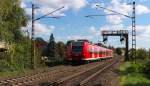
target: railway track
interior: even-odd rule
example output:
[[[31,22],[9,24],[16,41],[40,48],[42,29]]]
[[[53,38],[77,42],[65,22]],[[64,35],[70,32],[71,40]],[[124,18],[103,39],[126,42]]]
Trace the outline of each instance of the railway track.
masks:
[[[97,65],[84,71],[74,74],[73,75],[62,78],[53,83],[52,83],[47,86],[88,86],[85,84],[89,83],[90,80],[97,76],[101,73],[102,73],[106,70],[108,69],[115,64],[119,62],[119,60],[115,60],[109,63],[108,62],[106,63]]]
[[[50,82],[48,83],[55,82],[61,78],[63,77],[63,78],[67,76],[73,75],[74,74],[79,73],[86,70],[86,69],[91,68],[96,65],[99,64],[103,65],[106,62],[96,62],[98,63],[93,63],[79,66],[73,67],[75,66],[64,66],[53,68],[48,70],[48,69],[44,71],[35,73],[28,75],[21,76],[19,77],[11,78],[3,80],[0,81],[0,86],[29,86],[27,85],[32,86],[39,86],[39,83],[46,82]]]

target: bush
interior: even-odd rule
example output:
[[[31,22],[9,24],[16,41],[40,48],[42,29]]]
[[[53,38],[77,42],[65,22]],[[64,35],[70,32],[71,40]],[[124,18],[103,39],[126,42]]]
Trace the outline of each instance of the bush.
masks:
[[[147,75],[149,79],[150,77],[150,61],[147,61],[145,64],[144,72],[146,75],[146,77]]]
[[[136,51],[137,55],[136,53],[136,59],[147,60],[149,55],[147,50],[142,48],[137,50]]]
[[[143,63],[139,63],[137,62],[136,64],[132,64],[131,66],[127,68],[127,72],[130,73],[143,73],[144,65]]]
[[[8,62],[5,60],[0,60],[0,72],[12,71],[13,69],[9,62]]]

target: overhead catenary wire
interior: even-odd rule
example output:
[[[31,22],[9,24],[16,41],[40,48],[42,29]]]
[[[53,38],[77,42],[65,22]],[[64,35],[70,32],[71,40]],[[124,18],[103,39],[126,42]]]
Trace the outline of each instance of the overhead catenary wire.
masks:
[[[33,20],[34,21],[38,20],[42,18],[44,18],[49,15],[51,14],[64,8],[64,6],[61,7],[53,11],[42,16]],[[53,18],[57,18],[55,17],[50,17]]]
[[[102,16],[113,15],[119,15],[117,14],[99,14],[101,15],[96,14],[93,14],[85,16],[86,17],[98,16]]]
[[[131,18],[133,17],[122,13],[117,12],[107,8],[97,5],[96,6],[98,7],[109,11],[114,13],[118,13],[117,14],[125,16],[129,18]]]

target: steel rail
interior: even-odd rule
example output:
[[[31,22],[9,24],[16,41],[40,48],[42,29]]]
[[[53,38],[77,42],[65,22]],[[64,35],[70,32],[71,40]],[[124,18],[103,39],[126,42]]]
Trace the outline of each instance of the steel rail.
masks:
[[[106,66],[95,73],[90,76],[79,83],[78,86],[85,86],[86,82],[87,84],[88,82],[89,81],[93,78],[97,76],[97,75],[101,73],[112,66],[118,62],[119,61],[116,61],[112,63],[111,64]]]
[[[71,80],[79,76],[81,76],[87,73],[93,72],[93,70],[98,70],[96,69],[102,67],[107,64],[109,63],[107,61],[106,63],[100,64],[88,69],[87,70],[76,73],[70,76],[65,77],[58,80],[52,83],[51,82],[51,86],[56,86],[63,85],[65,83],[69,82],[69,80]],[[91,74],[90,73],[90,75],[91,75]]]

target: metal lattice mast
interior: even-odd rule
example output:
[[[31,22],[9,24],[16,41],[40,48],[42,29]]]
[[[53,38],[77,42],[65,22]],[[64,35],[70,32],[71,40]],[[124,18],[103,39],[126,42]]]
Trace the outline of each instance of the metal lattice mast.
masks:
[[[136,22],[135,15],[136,17],[135,10],[135,2],[133,2],[133,6],[132,17],[132,57],[136,63]]]
[[[33,3],[32,6],[32,27],[31,40],[31,63],[33,70],[35,67],[34,61],[35,57],[35,46],[34,33],[34,12],[35,8]]]

